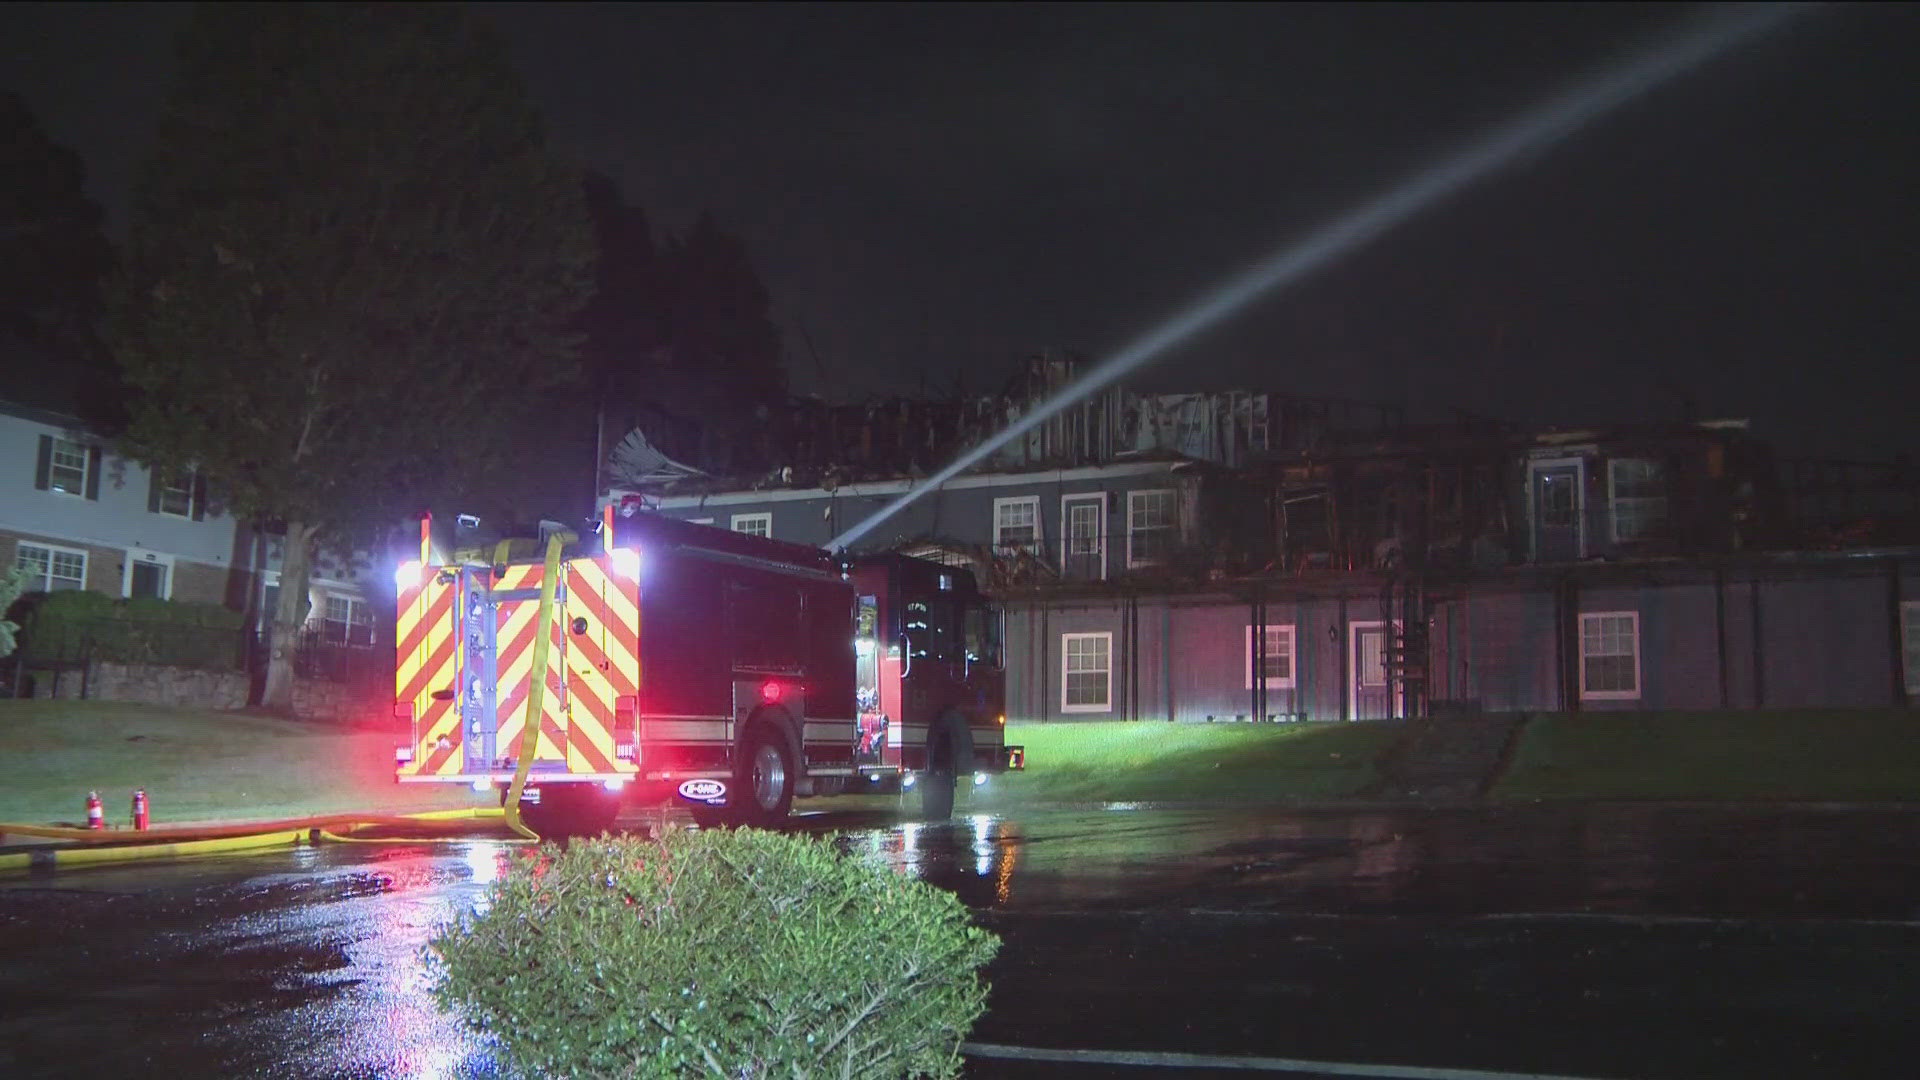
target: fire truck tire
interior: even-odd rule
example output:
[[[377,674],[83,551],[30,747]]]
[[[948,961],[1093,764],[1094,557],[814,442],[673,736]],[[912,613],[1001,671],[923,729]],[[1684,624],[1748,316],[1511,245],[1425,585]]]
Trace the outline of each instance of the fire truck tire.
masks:
[[[747,825],[764,828],[775,828],[785,823],[790,811],[798,776],[787,742],[775,728],[764,722],[750,728],[745,755],[736,777],[740,795],[738,820]]]
[[[778,828],[787,820],[795,792],[797,774],[787,742],[773,726],[761,721],[750,728],[724,806],[692,808],[694,819],[701,827],[746,826],[764,828]]]
[[[928,767],[918,784],[921,794],[920,816],[925,820],[942,821],[951,819],[961,756],[970,756],[971,743],[964,725],[953,717],[948,717],[932,732],[928,746]]]

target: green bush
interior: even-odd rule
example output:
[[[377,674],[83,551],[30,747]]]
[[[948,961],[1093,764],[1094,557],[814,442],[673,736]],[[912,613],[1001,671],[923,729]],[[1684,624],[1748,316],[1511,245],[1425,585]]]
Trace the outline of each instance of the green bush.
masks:
[[[38,596],[27,601],[20,634],[28,665],[70,663],[88,659],[223,669],[239,668],[244,662],[240,632],[244,616],[219,605],[145,598],[121,600],[90,591],[64,591]]]
[[[830,841],[763,831],[669,830],[656,839],[610,838],[528,850],[515,860],[480,912],[442,929],[429,946],[444,967],[435,991],[441,1003],[500,1040],[510,1065],[531,1074],[556,1076],[891,1077],[958,1075],[958,1044],[985,1006],[987,987],[977,972],[998,949],[998,938],[974,926],[957,898],[866,858],[841,854]]]

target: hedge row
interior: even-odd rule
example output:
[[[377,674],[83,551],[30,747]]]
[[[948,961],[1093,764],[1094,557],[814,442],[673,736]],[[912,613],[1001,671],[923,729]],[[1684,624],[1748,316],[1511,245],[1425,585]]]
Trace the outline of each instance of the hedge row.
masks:
[[[20,638],[26,666],[75,663],[88,659],[231,670],[245,667],[245,642],[242,633],[243,615],[218,605],[146,598],[121,600],[86,591],[65,591],[24,599]]]

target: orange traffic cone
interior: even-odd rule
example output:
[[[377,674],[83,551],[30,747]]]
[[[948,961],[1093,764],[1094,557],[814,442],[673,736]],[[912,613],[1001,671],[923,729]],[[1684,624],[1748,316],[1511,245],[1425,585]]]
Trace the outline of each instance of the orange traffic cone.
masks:
[[[104,813],[103,806],[96,791],[90,791],[86,802],[87,820],[87,828],[97,830],[104,829]]]

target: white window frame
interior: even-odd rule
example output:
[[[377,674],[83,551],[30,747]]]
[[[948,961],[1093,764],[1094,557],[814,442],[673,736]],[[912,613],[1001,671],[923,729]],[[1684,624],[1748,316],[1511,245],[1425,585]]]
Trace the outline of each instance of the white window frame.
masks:
[[[1651,465],[1659,471],[1664,492],[1667,480],[1665,465],[1656,459],[1646,458],[1613,458],[1607,462],[1609,518],[1610,537],[1614,543],[1629,542],[1648,538],[1652,534],[1644,532],[1631,536],[1622,537],[1620,529],[1620,509],[1623,499],[1618,495],[1619,475],[1622,466],[1633,465]],[[1631,496],[1623,500],[1634,507],[1657,504],[1661,509],[1660,519],[1664,519],[1666,511],[1670,504],[1668,494],[1655,497]]]
[[[1297,682],[1297,658],[1295,625],[1269,623],[1264,626],[1269,647],[1263,655],[1267,657],[1282,655],[1287,657],[1287,676],[1266,676],[1264,680],[1266,689],[1294,689]],[[1249,625],[1245,628],[1243,653],[1245,674],[1244,689],[1254,689],[1253,626]],[[1283,631],[1286,635],[1286,648],[1278,650],[1271,648],[1271,642],[1276,631]]]
[[[1905,691],[1910,701],[1920,699],[1920,600],[1905,600],[1901,604],[1902,659]]]
[[[122,598],[132,598],[131,585],[135,564],[159,565],[165,569],[160,599],[172,599],[176,583],[175,578],[177,565],[175,556],[136,548],[127,549],[123,565]]]
[[[176,487],[164,479],[156,478],[155,482],[159,488],[156,512],[164,516],[187,520],[192,520],[194,505],[194,495],[198,474],[198,469],[189,469],[184,472],[182,479],[184,487]],[[184,493],[185,507],[184,511],[177,513],[167,508],[167,498],[170,493]]]
[[[1640,618],[1638,611],[1599,611],[1579,613],[1579,693],[1581,701],[1637,700],[1641,698],[1643,689],[1642,656],[1643,651]],[[1630,620],[1633,637],[1633,690],[1589,690],[1586,660],[1590,658],[1586,646],[1588,620],[1606,619],[1625,618]],[[1602,653],[1594,656],[1614,656],[1620,654]]]
[[[1107,493],[1103,491],[1094,493],[1081,493],[1061,496],[1060,538],[1061,568],[1063,573],[1075,565],[1070,560],[1077,556],[1072,550],[1072,508],[1076,505],[1093,505],[1096,510],[1095,550],[1089,554],[1095,555],[1098,569],[1097,580],[1106,580],[1108,571],[1108,532]]]
[[[16,544],[15,565],[21,565],[21,551],[30,547],[47,553],[46,570],[36,579],[30,579],[24,591],[35,592],[50,592],[53,580],[53,557],[57,554],[78,556],[80,560],[80,573],[78,590],[84,591],[87,587],[90,558],[89,553],[84,549],[35,541],[18,540]],[[39,583],[37,588],[32,585],[35,580]]]
[[[772,517],[771,512],[733,514],[730,519],[730,531],[772,539],[771,523]],[[749,526],[758,524],[762,531],[757,532],[742,526]]]
[[[1109,713],[1113,711],[1113,656],[1111,632],[1085,632],[1081,633],[1062,633],[1060,646],[1061,668],[1060,700],[1062,713]],[[1105,668],[1105,689],[1101,703],[1084,703],[1070,704],[1068,700],[1070,651],[1069,644],[1073,641],[1099,639],[1104,642]]]
[[[995,554],[1008,554],[1017,549],[1039,556],[1044,550],[1044,533],[1037,495],[995,498],[992,503],[992,541]],[[1002,511],[1019,506],[1030,511],[1032,516],[1032,536],[1030,540],[1017,543],[1009,543],[1003,540],[1003,530]]]
[[[54,435],[51,439],[49,454],[46,490],[54,494],[85,499],[89,484],[92,459],[91,448],[84,443]],[[68,490],[56,484],[55,469],[73,469],[71,465],[63,465],[57,460],[63,447],[69,447],[76,451],[80,460],[79,468],[80,479],[76,490]]]
[[[320,602],[315,609],[320,630],[327,644],[343,644],[353,647],[371,647],[378,639],[371,605],[365,597],[343,592],[327,591],[320,594]],[[344,602],[347,606],[346,631],[341,642],[334,642],[327,636],[329,624],[341,621],[331,618],[330,605],[336,600]],[[367,633],[365,641],[355,641],[354,632],[356,626],[365,626]],[[356,622],[353,616],[357,608],[364,617],[364,622]]]
[[[1127,565],[1129,569],[1147,566],[1161,565],[1162,559],[1143,559],[1136,556],[1135,546],[1136,538],[1140,530],[1136,523],[1141,508],[1149,496],[1165,496],[1170,500],[1172,520],[1167,528],[1173,537],[1168,546],[1170,551],[1179,538],[1179,502],[1177,489],[1158,488],[1128,491],[1127,532]]]

